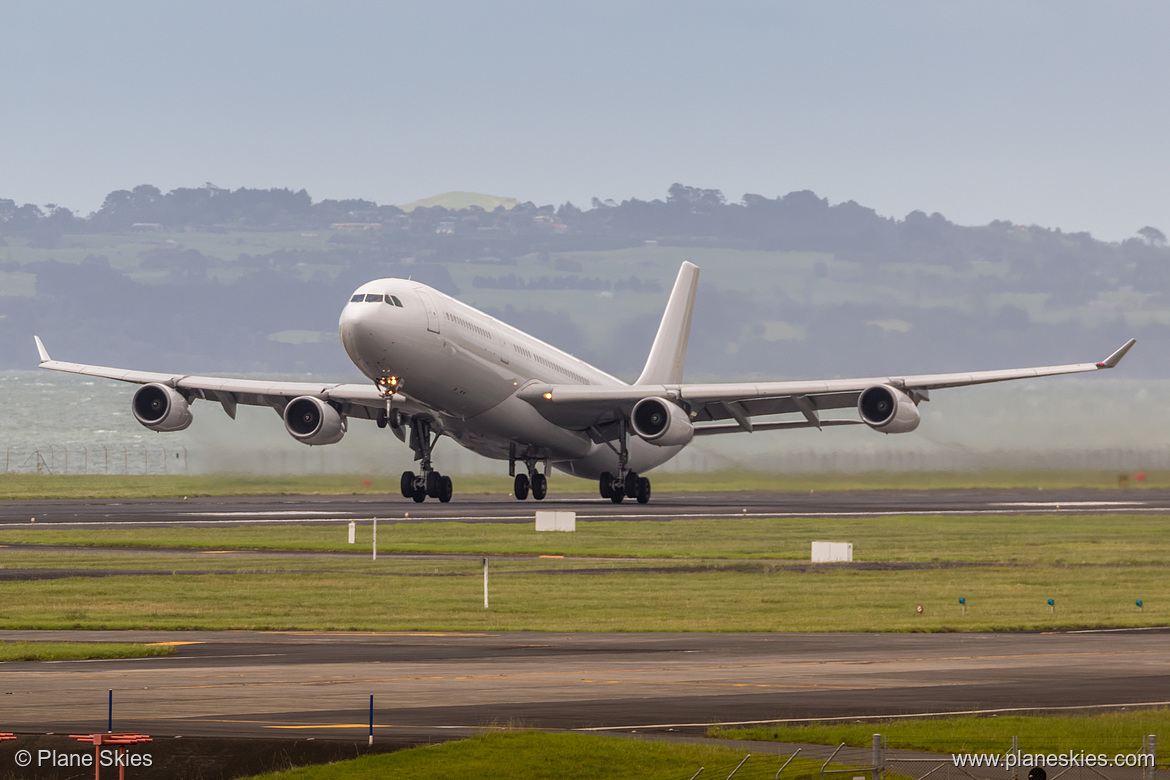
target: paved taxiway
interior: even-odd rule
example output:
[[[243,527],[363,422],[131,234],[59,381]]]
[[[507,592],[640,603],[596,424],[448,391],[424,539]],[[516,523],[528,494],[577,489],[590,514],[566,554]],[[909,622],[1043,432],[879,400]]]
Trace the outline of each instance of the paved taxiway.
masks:
[[[38,524],[67,524],[73,527],[187,525],[228,525],[344,522],[377,518],[381,521],[418,522],[453,520],[463,522],[532,522],[536,509],[576,510],[578,522],[615,519],[657,521],[692,518],[739,516],[780,517],[875,517],[911,514],[1036,514],[1143,513],[1170,514],[1170,490],[1015,489],[977,490],[792,492],[658,493],[647,506],[629,502],[617,505],[603,499],[584,496],[553,497],[544,501],[517,501],[506,496],[457,496],[449,505],[433,501],[417,504],[398,497],[308,496],[262,497],[204,497],[185,499],[73,499],[0,502],[0,527],[11,525],[27,526],[34,517]]]
[[[21,732],[83,732],[105,727],[108,691],[113,689],[115,728],[157,735],[359,737],[365,733],[370,695],[375,695],[375,726],[381,736],[414,739],[503,724],[592,731],[700,731],[715,723],[999,710],[1165,704],[1170,700],[1170,630],[1029,634],[958,634],[912,635],[497,633],[131,632],[5,632],[6,638],[177,642],[179,656],[136,660],[5,664],[0,684],[6,730]]]

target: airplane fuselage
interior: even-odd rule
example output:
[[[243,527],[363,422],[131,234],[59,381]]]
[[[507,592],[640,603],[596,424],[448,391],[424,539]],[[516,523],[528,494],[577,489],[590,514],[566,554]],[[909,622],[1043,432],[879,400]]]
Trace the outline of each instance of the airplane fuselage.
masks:
[[[596,478],[606,471],[617,472],[619,456],[610,445],[595,443],[587,432],[570,430],[550,422],[516,394],[530,384],[626,385],[621,380],[516,328],[418,282],[390,278],[368,282],[357,289],[343,310],[338,324],[341,341],[352,362],[372,381],[395,376],[399,393],[423,402],[437,413],[442,430],[464,446],[486,457],[505,460],[517,452],[534,454],[560,470],[585,478]],[[634,438],[629,445],[629,469],[645,472],[671,459],[682,446],[660,446]]]

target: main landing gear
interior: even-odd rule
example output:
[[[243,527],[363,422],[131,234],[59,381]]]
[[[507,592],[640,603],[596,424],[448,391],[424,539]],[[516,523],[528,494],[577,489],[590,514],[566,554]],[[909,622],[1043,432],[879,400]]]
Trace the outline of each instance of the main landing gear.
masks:
[[[599,491],[602,498],[609,498],[614,504],[621,503],[626,498],[636,499],[641,505],[649,502],[651,495],[651,484],[648,478],[639,476],[636,472],[628,471],[624,477],[616,476],[609,472],[603,472],[599,481]]]
[[[608,498],[615,504],[622,503],[625,498],[636,499],[640,505],[650,502],[651,488],[650,480],[627,468],[629,456],[628,444],[629,432],[625,421],[621,419],[618,440],[621,449],[607,443],[619,457],[619,469],[616,475],[608,471],[601,474],[599,481],[599,491],[602,498]]]
[[[439,435],[432,434],[430,422],[424,419],[410,418],[409,445],[415,453],[416,460],[420,460],[420,472],[417,476],[412,470],[403,472],[401,478],[401,492],[404,498],[410,498],[417,503],[422,503],[427,497],[436,498],[443,503],[449,502],[453,495],[453,484],[451,478],[441,474],[432,468],[431,453]],[[396,421],[390,420],[391,425]]]
[[[544,474],[537,469],[541,459],[532,455],[525,455],[522,459],[527,470],[517,473],[516,468],[517,457],[515,445],[511,446],[509,461],[509,471],[514,478],[513,494],[517,500],[526,500],[531,492],[533,499],[540,501],[547,496],[547,459],[544,460]]]

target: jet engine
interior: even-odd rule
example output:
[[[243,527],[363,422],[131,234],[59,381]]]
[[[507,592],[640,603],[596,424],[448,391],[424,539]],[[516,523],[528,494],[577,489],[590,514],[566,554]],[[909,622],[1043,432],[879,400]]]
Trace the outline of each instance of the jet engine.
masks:
[[[890,385],[877,385],[864,390],[859,397],[858,408],[862,420],[873,429],[886,433],[904,433],[913,431],[919,426],[920,414],[914,401],[902,391]]]
[[[311,396],[302,396],[292,400],[286,405],[283,416],[287,431],[297,440],[308,445],[327,445],[340,441],[346,432],[346,420],[334,407],[318,398]]]
[[[132,409],[135,419],[148,429],[159,432],[171,432],[184,430],[191,424],[193,417],[190,411],[188,401],[181,393],[166,385],[151,383],[141,386],[135,393],[132,400]]]
[[[631,421],[634,432],[642,438],[658,446],[681,446],[690,442],[694,434],[694,429],[685,411],[675,404],[660,398],[645,398],[634,406],[631,416]]]

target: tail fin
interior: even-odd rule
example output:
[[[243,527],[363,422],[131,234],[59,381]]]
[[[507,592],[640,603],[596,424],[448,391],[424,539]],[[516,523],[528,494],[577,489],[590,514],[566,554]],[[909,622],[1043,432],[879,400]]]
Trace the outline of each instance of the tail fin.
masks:
[[[682,381],[699,273],[699,267],[685,260],[681,266],[643,372],[634,384],[676,384]]]

